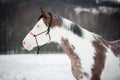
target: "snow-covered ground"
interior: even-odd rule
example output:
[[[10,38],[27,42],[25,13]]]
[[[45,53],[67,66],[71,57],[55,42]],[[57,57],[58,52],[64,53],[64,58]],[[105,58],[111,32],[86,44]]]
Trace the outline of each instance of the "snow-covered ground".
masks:
[[[72,75],[71,70],[70,61],[66,54],[38,54],[40,55],[34,54],[19,54],[15,55],[0,55],[0,80],[74,80],[73,76]]]

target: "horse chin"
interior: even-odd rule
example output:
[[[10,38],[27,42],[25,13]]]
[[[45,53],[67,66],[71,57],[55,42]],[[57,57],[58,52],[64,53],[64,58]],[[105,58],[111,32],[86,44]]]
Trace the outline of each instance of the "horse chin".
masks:
[[[33,47],[25,47],[24,45],[24,49],[28,51],[34,50],[33,49]]]
[[[30,51],[34,49],[32,48],[29,48],[27,49],[26,50]]]

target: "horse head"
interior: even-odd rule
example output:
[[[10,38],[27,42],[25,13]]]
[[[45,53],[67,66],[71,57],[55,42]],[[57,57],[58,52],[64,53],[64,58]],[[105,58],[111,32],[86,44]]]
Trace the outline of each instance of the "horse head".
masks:
[[[35,25],[31,31],[29,31],[29,32],[25,38],[24,39],[22,43],[22,45],[23,45],[25,49],[30,50],[31,50],[35,47],[37,46],[41,46],[48,43],[52,42],[51,35],[51,31],[50,30],[54,28],[54,27],[59,25],[58,21],[57,20],[56,16],[53,16],[50,12],[46,11],[45,10],[41,8],[42,9],[40,9],[42,14],[39,18],[37,23]]]

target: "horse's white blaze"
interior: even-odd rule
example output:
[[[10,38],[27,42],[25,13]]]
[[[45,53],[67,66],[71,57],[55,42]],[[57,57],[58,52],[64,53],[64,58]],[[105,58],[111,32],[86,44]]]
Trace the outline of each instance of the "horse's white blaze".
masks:
[[[33,36],[29,34],[27,34],[27,35],[23,41],[23,45],[26,50],[32,50],[36,45],[36,44],[35,40]]]
[[[37,44],[34,36],[30,34],[27,34],[27,35],[23,41],[24,45],[23,43],[24,48],[28,50],[32,50],[33,48],[37,46]],[[33,28],[30,32],[31,32],[35,35],[40,33],[46,30],[47,30],[48,27],[46,26],[43,20],[44,19],[40,19]],[[44,33],[40,35],[36,36],[38,43],[39,47],[40,46],[44,44],[49,41],[49,36],[45,34],[48,32]]]
[[[36,23],[36,24],[31,31],[32,32],[35,34],[38,34],[46,30],[47,30],[48,27],[47,27],[42,18]]]
[[[105,67],[103,71],[101,76],[101,80],[120,80],[120,67],[119,62],[120,64],[119,58],[116,57],[112,51],[108,48],[107,49],[107,53],[105,53],[106,55]]]

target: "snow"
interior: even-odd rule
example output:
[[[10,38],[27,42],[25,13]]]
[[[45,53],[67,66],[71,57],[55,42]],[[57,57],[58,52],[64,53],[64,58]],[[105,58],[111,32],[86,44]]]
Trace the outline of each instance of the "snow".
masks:
[[[120,0],[115,0],[119,2],[120,2]]]
[[[0,80],[74,80],[73,76],[72,75],[70,63],[70,61],[66,54],[38,54],[40,55],[34,54],[19,54],[15,55],[0,55]]]
[[[74,7],[74,12],[75,10],[76,14],[78,14],[84,11],[85,12],[90,12],[90,9],[87,8],[77,7],[75,9]]]
[[[78,6],[74,8],[74,10],[77,15],[83,12],[92,13],[93,14],[106,13],[112,13],[117,11],[117,9],[113,11],[113,8],[109,7],[99,6],[101,7],[91,8],[85,8]]]
[[[95,8],[84,8],[77,6],[79,7],[74,8],[75,13],[78,14],[82,12],[86,12],[90,13],[90,12],[94,14],[98,14],[100,12]]]
[[[117,2],[120,3],[120,0],[112,0]]]

